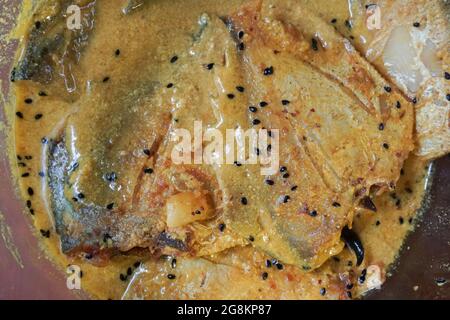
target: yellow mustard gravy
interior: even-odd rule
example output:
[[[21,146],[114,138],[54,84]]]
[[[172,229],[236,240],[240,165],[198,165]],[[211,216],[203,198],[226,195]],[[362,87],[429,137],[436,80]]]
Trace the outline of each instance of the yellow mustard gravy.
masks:
[[[85,95],[91,85],[100,85],[107,78],[111,86],[109,90],[127,90],[127,84],[133,82],[133,71],[141,68],[147,70],[150,78],[142,80],[151,82],[152,71],[162,77],[171,72],[157,65],[189,46],[199,18],[203,12],[224,16],[236,11],[245,1],[241,0],[215,1],[209,0],[174,0],[170,1],[153,1],[129,15],[123,15],[124,1],[97,1],[94,31],[78,65],[73,66],[85,72],[73,71],[77,86],[74,93],[67,94],[67,81],[56,82],[48,86],[29,81],[17,81],[13,88],[16,101],[16,110],[21,112],[15,123],[15,142],[17,158],[17,177],[22,195],[44,250],[57,267],[63,270],[70,264],[79,265],[82,271],[81,286],[91,297],[100,299],[213,298],[236,298],[259,299],[269,298],[304,299],[346,299],[352,297],[359,297],[369,289],[377,286],[383,282],[398,255],[407,234],[414,229],[424,197],[430,170],[427,162],[412,155],[406,162],[394,191],[375,197],[377,212],[363,209],[358,209],[352,227],[360,237],[365,249],[365,258],[363,264],[357,267],[353,253],[346,248],[338,255],[330,259],[320,268],[309,273],[303,273],[293,266],[286,265],[279,268],[276,263],[264,268],[268,257],[249,248],[231,249],[227,252],[196,259],[166,257],[154,258],[132,253],[113,256],[109,261],[101,265],[95,265],[83,256],[67,256],[61,252],[59,238],[55,231],[54,222],[45,181],[46,173],[46,139],[62,128],[62,120],[77,108],[76,97]],[[317,1],[303,0],[302,2],[328,22],[336,18],[339,28],[345,28],[345,23],[349,18],[349,9],[347,1]],[[221,289],[222,274],[226,274],[230,281],[235,281],[235,289],[227,292]],[[206,289],[189,291],[187,276],[200,279],[195,284]],[[349,279],[345,289],[335,287],[338,279]],[[177,279],[168,279],[167,274],[175,275]],[[361,37],[367,37],[361,30]],[[261,282],[261,277],[268,279]]]

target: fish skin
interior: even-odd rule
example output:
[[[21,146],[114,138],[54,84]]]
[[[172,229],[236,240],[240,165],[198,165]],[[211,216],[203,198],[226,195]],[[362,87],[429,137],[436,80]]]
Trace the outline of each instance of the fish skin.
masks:
[[[58,74],[60,67],[63,71],[63,78],[70,79],[68,74],[70,67],[77,64],[83,48],[87,46],[90,35],[94,27],[94,23],[95,1],[91,0],[63,1],[52,0],[42,2],[37,9],[29,28],[27,43],[24,49],[24,53],[13,69],[11,77],[11,81],[30,80],[43,84],[48,84],[57,79],[62,82]],[[81,29],[77,30],[69,30],[66,25],[66,10],[69,5],[77,5],[81,7],[82,21]],[[39,22],[39,27],[35,24]],[[73,86],[76,84],[71,84],[68,86]]]

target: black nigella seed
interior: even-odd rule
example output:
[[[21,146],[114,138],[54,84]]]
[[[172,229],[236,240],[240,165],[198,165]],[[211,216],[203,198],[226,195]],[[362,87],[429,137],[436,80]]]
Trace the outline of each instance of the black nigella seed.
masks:
[[[36,21],[35,23],[35,27],[36,29],[40,29],[41,25],[42,25],[40,21]]]
[[[288,173],[284,173],[283,176],[284,180],[285,179],[289,178],[290,174]]]
[[[19,155],[17,155],[17,160],[21,161],[22,159],[23,158]]]
[[[399,217],[399,223],[402,225],[404,222],[404,218],[403,217]]]
[[[336,202],[333,202],[332,206],[333,204],[333,207],[341,207],[340,203]]]
[[[130,276],[132,275],[132,269],[129,267],[127,270],[127,275]]]
[[[254,119],[252,122],[253,125],[258,125],[262,122],[258,119]]]
[[[234,99],[235,97],[235,95],[231,93],[226,95],[228,96],[227,97],[230,99]]]
[[[271,186],[274,185],[274,181],[269,179],[265,180],[265,182],[266,184]]]
[[[31,200],[27,200],[26,203],[27,208],[31,208],[32,204]]]
[[[444,72],[444,76],[446,80],[450,80],[450,73],[448,72]]]
[[[79,166],[79,164],[80,163],[76,162],[72,164],[69,170],[71,171],[75,171]]]
[[[31,174],[27,172],[25,173],[24,173],[20,176],[23,177],[29,177],[30,175]]]
[[[121,52],[120,49],[118,49],[115,51],[115,55],[118,56],[119,56]]]
[[[417,28],[420,27],[420,23],[419,22],[415,22],[414,21],[413,26]]]
[[[43,91],[39,91],[38,95],[42,97],[48,96],[47,95],[47,93]]]
[[[110,79],[110,77],[106,76],[108,77],[104,77],[103,80],[104,83],[108,82]]]
[[[237,91],[241,92],[241,93],[245,91],[245,88],[241,86],[238,86],[236,87]]]
[[[33,188],[29,187],[28,186],[27,192],[29,196],[33,196],[34,194],[34,192]]]
[[[289,195],[285,195],[283,199],[283,203],[286,203],[290,201],[290,196]]]
[[[78,193],[77,198],[80,199],[84,199],[85,197],[86,196],[82,193]]]
[[[37,114],[36,114],[34,118],[36,119],[34,120],[38,120],[42,118],[43,116],[44,115],[39,113]]]
[[[149,174],[151,174],[155,171],[151,168],[145,168],[144,171],[144,173]]]
[[[127,280],[127,276],[123,274],[121,274],[120,273],[119,278],[121,281],[126,281]]]
[[[236,161],[234,161],[234,165],[238,167],[241,167],[242,165],[240,162]]]
[[[173,87],[174,86],[173,83],[168,83],[167,85],[167,89],[168,87],[169,89]]]
[[[150,156],[151,154],[150,150],[148,149],[144,149],[143,152],[145,155]]]
[[[346,293],[348,298],[351,299],[352,299],[352,292],[351,291],[347,291]]]
[[[263,272],[261,276],[263,280],[266,280],[268,277],[268,273],[267,272]]]
[[[250,242],[254,242],[255,239],[254,238],[251,234],[248,239]]]
[[[111,203],[106,206],[107,210],[112,210],[114,206],[114,203]]]
[[[31,209],[29,210],[31,215],[34,215],[35,213],[34,209]]]
[[[242,39],[244,35],[244,31],[239,31],[238,34],[238,38],[241,39]]]
[[[44,138],[41,138],[41,143],[43,144],[47,144],[48,143],[48,139],[46,137],[42,137]]]
[[[325,296],[326,292],[326,289],[325,288],[321,288],[320,291],[320,295]]]
[[[110,173],[106,173],[105,176],[104,175],[106,181],[113,182],[117,180],[117,174],[114,172],[108,172]]]
[[[173,280],[177,277],[173,274],[168,274],[167,277],[169,280]]]
[[[267,106],[269,104],[267,102],[263,101],[262,100],[259,104],[260,107],[263,108]]]
[[[284,267],[283,264],[282,264],[278,262],[278,263],[275,264],[275,266],[276,266],[278,270],[283,270]]]
[[[282,105],[286,106],[287,105],[291,102],[288,100],[282,100]]]
[[[393,89],[389,86],[385,86],[384,89],[386,92],[390,93],[392,90]]]
[[[281,167],[280,168],[280,172],[282,173],[287,171],[287,167],[283,166]]]
[[[75,196],[74,198],[73,196],[72,201],[77,202],[78,202],[78,200]]]
[[[265,263],[265,265],[268,269],[269,268],[272,266],[272,262],[271,261],[267,259]]]
[[[396,108],[399,109],[401,108],[401,104],[400,101],[397,101],[396,104]]]
[[[22,112],[18,112],[20,111],[16,112],[16,116],[21,119],[23,119],[23,115]]]
[[[14,69],[12,70],[10,76],[10,80],[11,82],[15,82],[16,72],[16,68],[12,68]]]
[[[309,214],[311,217],[316,217],[318,213],[317,212],[316,210],[312,210],[314,211],[310,211]]]
[[[318,51],[319,47],[318,49],[318,43],[316,39],[314,38],[312,38],[311,43],[312,48],[314,51]]]
[[[40,232],[43,237],[49,238],[50,236],[50,230],[46,230],[40,229]]]
[[[333,24],[337,22],[337,20],[338,19],[334,18],[331,20],[331,24],[332,22]]]
[[[380,123],[378,127],[379,130],[382,131],[384,130],[385,126],[383,123]]]
[[[358,277],[358,281],[361,285],[362,284],[365,282],[366,278],[366,269],[364,269],[361,274],[359,278]]]
[[[205,68],[208,70],[214,69],[213,68],[215,64],[214,63],[210,63],[206,65],[205,64]]]
[[[272,75],[274,73],[274,69],[273,66],[271,66],[266,68],[265,68],[263,73],[264,73],[265,76]]]
[[[383,143],[383,148],[388,149],[389,149],[389,145],[387,143]]]
[[[174,56],[170,59],[170,63],[174,63],[178,60],[178,56]]]
[[[242,197],[241,200],[241,204],[246,205],[248,204],[248,201],[246,197]]]
[[[379,226],[381,223],[378,219],[376,222],[376,226]]]
[[[351,21],[347,20],[345,20],[345,26],[350,29],[352,28],[352,24]]]
[[[219,224],[218,228],[220,232],[223,232],[225,230],[226,226],[226,224],[224,223],[220,223],[222,224]]]
[[[450,93],[446,95],[446,99],[449,101],[450,101]]]
[[[413,104],[417,104],[418,100],[417,101],[417,97],[414,97],[412,101]]]
[[[23,101],[27,104],[32,104],[33,102],[34,101],[30,98],[28,98]]]
[[[112,239],[112,237],[107,233],[106,232],[103,236],[103,242],[106,242],[104,243],[109,242],[107,241]]]
[[[297,190],[298,187],[299,186],[295,185],[291,187],[291,191],[293,191]]]
[[[171,266],[174,270],[176,268],[177,264],[177,259],[176,258],[172,258],[171,262]]]
[[[242,51],[245,49],[245,44],[242,42],[238,44],[238,49]]]
[[[26,155],[25,158],[27,160],[32,160],[33,157],[30,155]]]
[[[257,108],[253,106],[250,106],[249,109],[249,111],[253,113],[257,112]]]

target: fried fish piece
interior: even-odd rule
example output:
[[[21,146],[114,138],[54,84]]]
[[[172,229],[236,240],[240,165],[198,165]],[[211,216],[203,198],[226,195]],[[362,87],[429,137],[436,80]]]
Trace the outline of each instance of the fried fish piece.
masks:
[[[68,92],[73,93],[76,89],[77,85],[73,72],[75,72],[75,67],[79,62],[83,49],[87,46],[90,36],[94,27],[96,2],[91,0],[61,1],[52,0],[41,2],[33,15],[32,23],[30,24],[26,45],[16,65],[13,69],[11,75],[11,81],[30,80],[42,84],[48,84],[54,81],[62,83]],[[67,10],[70,5],[76,5],[80,10],[81,17],[79,28],[72,30],[67,27]]]
[[[49,171],[57,228],[63,240],[63,249],[68,253],[83,250],[96,253],[109,250],[128,251],[137,248],[149,248],[153,254],[204,256],[251,243],[257,248],[287,264],[293,264],[308,272],[342,250],[341,229],[351,224],[354,207],[375,188],[380,191],[395,184],[404,160],[412,149],[413,107],[357,53],[348,41],[308,11],[291,1],[252,1],[224,22],[219,17],[205,14],[199,19],[199,31],[194,34],[192,46],[166,63],[152,66],[129,83],[112,91],[109,86],[91,83],[89,89],[77,102],[73,112],[64,123],[64,131],[50,156]],[[177,144],[172,138],[180,129],[194,137],[194,121],[200,121],[204,132],[213,127],[226,136],[227,129],[267,128],[273,130],[280,142],[279,157],[282,162],[278,172],[268,176],[261,175],[261,164],[225,164],[205,159],[201,162],[177,164],[172,156]],[[236,146],[226,140],[224,150],[235,150]],[[400,110],[395,107],[398,101],[405,107]],[[257,112],[249,112],[249,105],[256,107]]]
[[[122,297],[126,300],[157,299],[190,299],[194,300],[225,299],[252,299],[256,300],[277,299],[285,300],[296,299],[323,299],[325,294],[324,288],[326,287],[326,299],[348,299],[345,278],[342,279],[327,266],[313,272],[305,273],[296,266],[281,265],[274,260],[251,247],[251,246],[235,248],[223,252],[212,257],[208,256],[194,259],[164,257],[155,261],[151,260],[143,263],[136,271],[130,281]]]
[[[194,119],[202,122],[205,129],[216,125],[218,115],[211,111],[210,106],[225,101],[220,88],[214,83],[237,82],[229,80],[240,76],[235,64],[219,65],[225,53],[237,57],[234,42],[225,25],[219,18],[205,15],[199,19],[199,32],[187,54],[179,58],[179,62],[163,70],[157,65],[133,82],[112,92],[108,85],[92,83],[90,91],[76,102],[77,108],[65,121],[62,136],[51,150],[48,165],[53,207],[58,232],[62,237],[63,249],[66,253],[85,251],[97,253],[103,250],[129,251],[135,248],[150,248],[151,252],[197,255],[210,254],[233,246],[246,244],[248,240],[232,235],[229,230],[220,230],[222,201],[222,194],[213,169],[209,164],[173,164],[172,151],[177,143],[171,139],[177,130],[184,128],[194,136]],[[209,72],[203,63],[217,60],[215,72]],[[166,85],[172,82],[183,84],[175,87]],[[203,77],[193,77],[192,74],[203,74]]]

